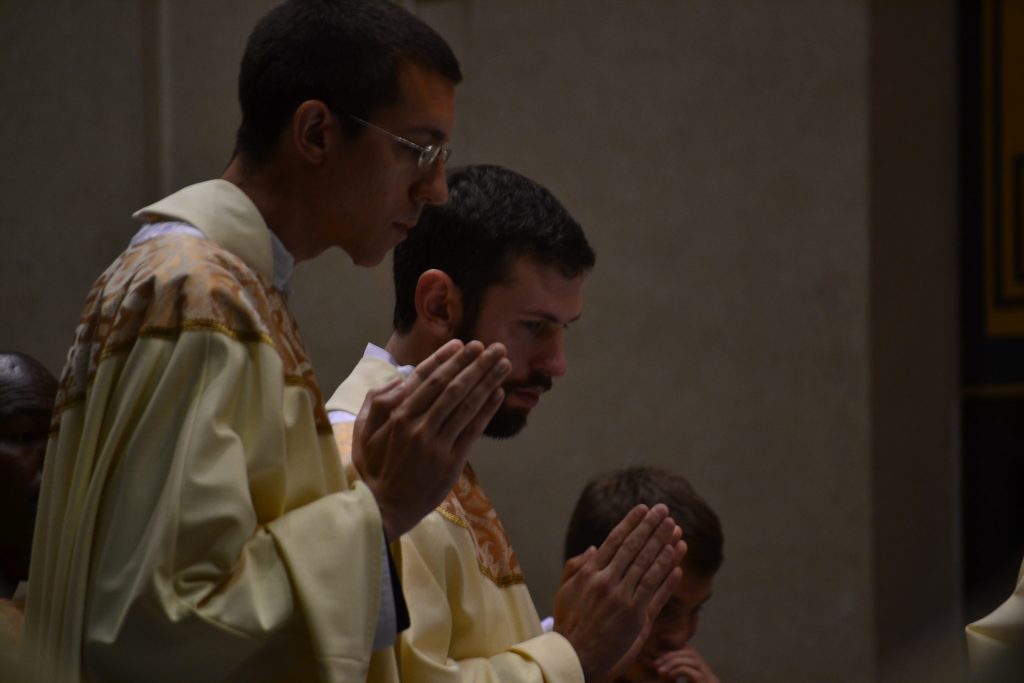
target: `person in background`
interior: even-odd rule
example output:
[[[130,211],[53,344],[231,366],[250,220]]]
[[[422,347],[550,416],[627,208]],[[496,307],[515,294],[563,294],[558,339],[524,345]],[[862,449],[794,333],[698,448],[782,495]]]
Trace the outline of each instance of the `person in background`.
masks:
[[[0,352],[0,637],[5,637],[8,645],[15,646],[20,639],[24,608],[25,583],[28,578],[32,539],[50,420],[57,388],[57,380],[38,360],[26,354],[15,352]]]
[[[702,655],[691,642],[697,631],[701,612],[711,597],[714,578],[723,561],[723,536],[720,522],[715,512],[695,491],[684,477],[657,467],[636,466],[611,472],[595,479],[584,488],[573,510],[565,540],[565,557],[569,558],[601,544],[624,514],[638,504],[667,505],[670,515],[682,528],[687,551],[682,561],[682,578],[654,621],[649,637],[634,659],[621,665],[619,681],[630,683],[684,680],[688,683],[718,683],[718,679]]]

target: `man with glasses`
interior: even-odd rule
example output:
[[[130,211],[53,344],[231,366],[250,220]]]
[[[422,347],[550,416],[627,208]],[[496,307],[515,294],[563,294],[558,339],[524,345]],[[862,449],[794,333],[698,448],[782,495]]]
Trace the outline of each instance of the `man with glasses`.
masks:
[[[385,542],[397,539],[443,499],[460,474],[466,453],[502,400],[500,385],[509,368],[502,346],[452,342],[425,359],[408,378],[373,391],[355,428],[354,457],[361,481],[350,481],[342,471],[316,379],[286,302],[292,266],[337,246],[359,265],[375,265],[413,228],[423,207],[448,198],[443,165],[454,120],[454,87],[461,78],[457,61],[441,37],[395,3],[350,0],[289,0],[263,17],[249,38],[238,78],[242,118],[234,157],[221,178],[186,188],[136,213],[143,226],[91,290],[62,376],[51,431],[35,536],[25,628],[26,655],[39,681],[356,681],[364,679],[371,650],[391,643],[403,620],[402,594],[392,579]]]

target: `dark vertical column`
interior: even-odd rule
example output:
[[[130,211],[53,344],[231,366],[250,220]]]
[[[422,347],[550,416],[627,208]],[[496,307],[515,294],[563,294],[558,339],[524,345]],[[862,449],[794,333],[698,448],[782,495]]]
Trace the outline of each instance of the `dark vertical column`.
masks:
[[[964,589],[967,620],[977,619],[1005,600],[1012,590],[1024,550],[1024,362],[1024,275],[1021,264],[1024,242],[1021,208],[1024,121],[1012,114],[1024,95],[1018,55],[1007,49],[1024,38],[1024,14],[1007,12],[1013,6],[1001,0],[960,3],[961,84],[960,109],[961,163],[963,432],[962,436]]]

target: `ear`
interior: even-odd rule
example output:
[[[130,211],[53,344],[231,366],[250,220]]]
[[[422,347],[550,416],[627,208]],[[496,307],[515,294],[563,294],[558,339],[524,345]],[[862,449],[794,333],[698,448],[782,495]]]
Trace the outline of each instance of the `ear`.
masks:
[[[292,145],[299,155],[308,162],[318,164],[322,162],[330,145],[336,144],[342,132],[335,124],[335,117],[327,105],[318,100],[308,100],[301,103],[292,114],[290,134]]]
[[[461,292],[450,277],[441,270],[431,269],[421,274],[417,281],[415,293],[415,304],[417,316],[417,325],[422,325],[424,329],[440,340],[445,341],[453,338],[462,316],[462,301]]]

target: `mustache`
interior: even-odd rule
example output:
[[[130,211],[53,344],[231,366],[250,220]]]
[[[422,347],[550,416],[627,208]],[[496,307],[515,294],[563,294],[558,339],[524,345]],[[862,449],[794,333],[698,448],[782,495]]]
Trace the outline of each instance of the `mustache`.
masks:
[[[525,389],[538,387],[542,388],[545,392],[552,388],[552,377],[543,373],[534,373],[523,380],[505,383],[502,387],[507,391],[514,391],[520,389]]]

